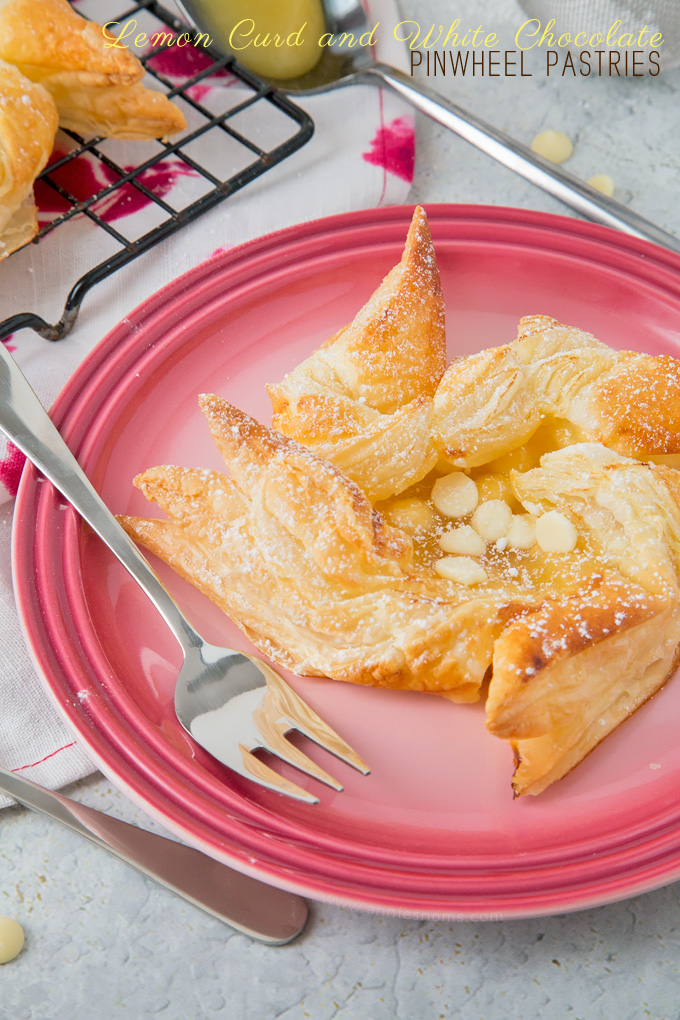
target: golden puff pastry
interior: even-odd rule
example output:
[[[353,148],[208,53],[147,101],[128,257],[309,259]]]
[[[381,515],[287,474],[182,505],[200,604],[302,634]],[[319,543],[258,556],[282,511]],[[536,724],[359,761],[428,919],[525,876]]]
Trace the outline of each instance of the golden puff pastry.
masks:
[[[543,456],[540,468],[512,475],[513,486],[524,507],[537,515],[558,508],[571,515],[587,538],[586,549],[565,555],[583,558],[586,569],[579,584],[562,587],[556,574],[553,593],[536,608],[517,611],[495,644],[491,679],[486,705],[488,729],[511,742],[518,761],[513,783],[515,794],[537,794],[568,772],[663,685],[676,669],[680,642],[680,474],[670,467],[638,463],[596,444],[579,444]]]
[[[59,112],[59,126],[87,136],[96,135],[122,139],[164,138],[185,129],[186,122],[182,112],[162,93],[147,88],[141,83],[145,71],[137,57],[125,47],[107,46],[107,38],[101,26],[82,17],[73,10],[68,0],[0,0],[0,58],[14,64],[30,79],[41,84],[54,96]]]
[[[101,26],[80,16],[67,0],[0,0],[0,58],[15,65],[28,77],[35,81],[50,79],[68,85],[104,86],[113,85],[130,85],[141,80],[144,74],[142,64],[127,47],[107,46],[107,39]]]
[[[106,87],[73,86],[67,87],[57,82],[46,82],[55,99],[59,112],[60,126],[86,137],[97,136],[119,139],[141,140],[151,138],[167,138],[185,129],[186,121],[181,111],[162,93],[147,88],[139,82],[130,86],[114,85]]]
[[[273,406],[273,425],[278,431],[307,445],[321,456],[328,457],[365,491],[371,499],[385,499],[424,477],[438,459],[430,437],[433,408],[432,399],[444,371],[446,348],[444,306],[436,260],[425,211],[417,206],[409,230],[403,255],[350,325],[340,330],[278,384],[267,387]]]
[[[680,455],[680,362],[670,357],[615,351],[587,333],[540,314],[521,319],[516,341],[453,362],[448,368],[435,394],[434,437],[441,454],[453,464],[474,468],[522,446],[545,424],[565,428],[566,437],[560,444],[586,440],[600,442],[620,453],[639,458]]]
[[[37,212],[33,196],[33,182],[46,164],[51,152],[58,123],[56,106],[50,94],[39,85],[32,83],[13,66],[0,61],[0,260],[30,241],[38,231]]]
[[[168,521],[121,517],[127,532],[197,586],[232,617],[261,651],[300,674],[325,676],[362,684],[445,694],[456,701],[475,701],[492,656],[493,642],[502,630],[508,595],[502,590],[482,591],[473,599],[465,586],[415,572],[411,540],[403,533],[387,525],[358,487],[338,469],[295,442],[267,428],[217,396],[203,396],[200,401],[214,439],[231,472],[231,477],[211,471],[162,466],[142,473],[134,483],[169,516]]]

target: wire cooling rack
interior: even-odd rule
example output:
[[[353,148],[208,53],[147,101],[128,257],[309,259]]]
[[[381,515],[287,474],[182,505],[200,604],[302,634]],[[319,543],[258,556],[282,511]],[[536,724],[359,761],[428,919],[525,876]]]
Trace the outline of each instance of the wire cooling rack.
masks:
[[[85,216],[112,240],[112,254],[80,275],[68,294],[60,320],[53,325],[33,311],[16,314],[0,322],[0,340],[21,328],[31,328],[48,340],[61,340],[75,324],[84,297],[92,287],[178,231],[298,150],[313,136],[314,123],[304,111],[240,66],[232,57],[224,57],[200,43],[193,44],[197,37],[181,20],[154,0],[139,0],[117,15],[112,9],[111,18],[121,24],[132,18],[152,42],[156,33],[166,33],[166,41],[139,56],[145,68],[170,98],[179,102],[191,124],[177,140],[152,142],[151,151],[145,145],[143,157],[133,167],[120,165],[115,158],[115,143],[97,138],[87,140],[70,131],[59,132],[56,155],[36,183],[36,190],[51,196],[50,206],[57,212],[42,225],[32,244],[61,229],[66,242],[65,224]],[[101,212],[119,197],[134,199],[135,195],[154,205],[157,213],[153,227],[130,238]],[[164,197],[164,188],[154,188],[154,170],[171,159],[175,170],[182,168],[200,182],[201,195],[178,208]],[[179,81],[176,74],[167,74],[163,57],[174,43],[167,42],[168,28],[176,38],[186,33],[193,41],[189,54],[190,74]],[[77,195],[71,182],[75,161],[84,159],[92,166],[91,180],[105,180],[105,185]],[[192,153],[199,139],[208,140],[210,152],[219,158],[221,148],[239,151],[238,168],[218,158],[210,159],[210,167]],[[236,90],[227,88],[213,89],[208,86],[224,83],[228,75],[237,85],[238,101],[227,108],[215,108],[215,94],[227,105]],[[258,129],[248,137],[256,105],[267,104],[266,117],[257,116]],[[219,165],[229,164],[229,175],[221,177]]]

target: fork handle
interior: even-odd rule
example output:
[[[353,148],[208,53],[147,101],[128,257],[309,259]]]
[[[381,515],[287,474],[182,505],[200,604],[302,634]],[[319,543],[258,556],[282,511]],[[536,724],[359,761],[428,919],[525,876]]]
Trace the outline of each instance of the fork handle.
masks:
[[[200,645],[200,639],[165,589],[148,563],[105,504],[84,473],[4,344],[0,343],[0,428],[66,498],[103,541],[145,591],[166,621],[183,648]]]
[[[49,816],[188,901],[251,938],[272,945],[281,945],[294,939],[304,928],[308,911],[305,901],[298,895],[272,887],[258,880],[242,874],[195,849],[110,816],[46,789],[16,774],[0,769],[0,789],[24,806]]]
[[[543,159],[526,146],[467,111],[450,102],[428,86],[414,82],[410,76],[394,67],[378,63],[357,73],[355,80],[373,84],[385,84],[416,108],[469,142],[499,162],[544,190],[587,218],[680,253],[680,240],[615,200],[601,194],[559,166]]]

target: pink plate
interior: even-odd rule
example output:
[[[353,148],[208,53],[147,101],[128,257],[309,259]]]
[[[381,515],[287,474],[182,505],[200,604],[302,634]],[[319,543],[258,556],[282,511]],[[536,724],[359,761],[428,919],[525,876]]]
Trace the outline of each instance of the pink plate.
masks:
[[[17,502],[14,553],[16,590],[27,640],[53,699],[89,754],[121,789],[180,836],[237,869],[305,895],[374,911],[447,918],[528,916],[591,907],[660,886],[680,877],[680,687],[671,683],[566,778],[539,797],[512,801],[512,756],[506,744],[485,733],[483,706],[455,706],[433,696],[366,689],[320,679],[293,679],[294,686],[373,766],[367,778],[338,763],[332,767],[346,789],[339,795],[301,777],[322,796],[317,807],[296,804],[234,776],[192,744],[174,717],[171,698],[180,650],[154,610],[121,568],[35,470],[26,470]],[[220,467],[196,400],[199,392],[215,391],[264,421],[270,418],[264,383],[278,379],[353,316],[401,254],[411,210],[400,207],[349,214],[293,228],[252,242],[201,265],[146,302],[99,345],[63,391],[52,412],[62,432],[109,506],[117,512],[146,513],[149,506],[131,484],[135,473],[158,462]],[[542,312],[585,329],[614,346],[680,356],[680,257],[592,224],[531,212],[490,207],[432,206],[429,210],[447,304],[451,355],[469,352],[512,339],[520,315]],[[160,564],[159,571],[192,620],[214,642],[247,648],[244,637],[213,605]]]

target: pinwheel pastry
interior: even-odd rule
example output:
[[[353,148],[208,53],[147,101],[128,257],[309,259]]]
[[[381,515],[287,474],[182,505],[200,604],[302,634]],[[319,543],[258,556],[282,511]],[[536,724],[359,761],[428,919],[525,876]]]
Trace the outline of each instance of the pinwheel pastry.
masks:
[[[101,26],[80,16],[67,0],[0,0],[0,58],[18,67],[26,77],[41,84],[54,96],[59,112],[60,126],[87,136],[96,135],[116,138],[135,139],[166,137],[184,129],[186,125],[183,114],[164,94],[147,88],[142,83],[144,69],[137,57],[125,47],[106,45],[111,42]]]
[[[57,110],[52,96],[39,85],[30,81],[16,68],[0,60],[0,260],[31,240],[38,230],[37,212],[33,195],[33,182],[44,167],[51,153],[57,126]]]
[[[354,320],[270,390],[276,429],[267,429],[216,395],[201,397],[202,409],[230,473],[172,467],[152,468],[135,483],[167,513],[167,519],[122,518],[129,533],[199,587],[231,616],[265,654],[300,673],[442,695],[459,702],[486,697],[487,728],[515,750],[514,794],[537,794],[569,771],[659,688],[675,671],[680,643],[680,474],[663,460],[680,453],[678,420],[672,412],[680,386],[680,364],[670,359],[614,352],[587,334],[540,316],[522,320],[516,342],[456,362],[444,372],[442,298],[425,214],[417,209],[402,259]],[[651,398],[630,400],[642,387]]]

